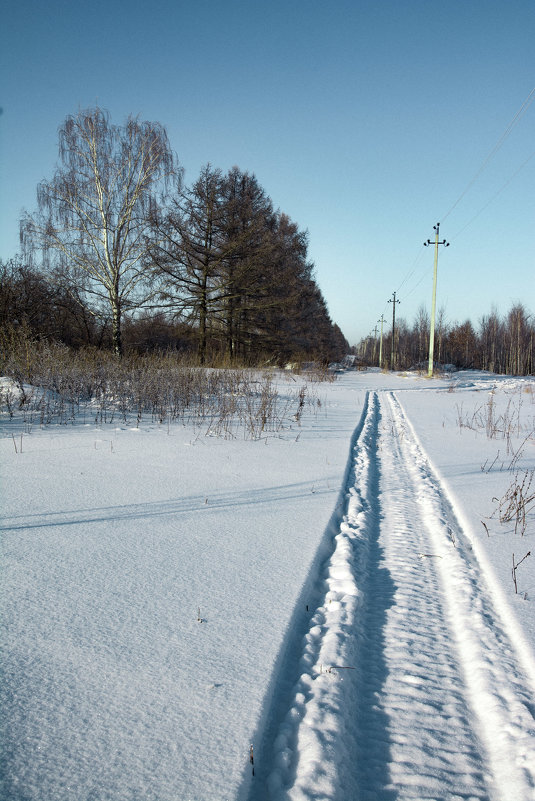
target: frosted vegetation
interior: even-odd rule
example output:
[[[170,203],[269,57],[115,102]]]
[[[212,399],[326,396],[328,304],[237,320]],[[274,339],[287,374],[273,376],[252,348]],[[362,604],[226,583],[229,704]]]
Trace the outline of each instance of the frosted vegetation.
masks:
[[[322,406],[313,387],[318,381],[332,380],[333,373],[312,364],[307,372],[307,384],[297,385],[291,374],[287,372],[288,392],[280,393],[272,371],[247,369],[204,369],[184,364],[176,354],[130,355],[119,360],[104,351],[73,351],[63,345],[23,339],[4,355],[3,374],[10,379],[0,389],[1,404],[11,419],[16,417],[27,434],[36,426],[63,425],[90,422],[107,424],[156,422],[168,426],[173,423],[191,424],[199,433],[253,438],[280,430],[290,416],[299,421],[305,408]]]

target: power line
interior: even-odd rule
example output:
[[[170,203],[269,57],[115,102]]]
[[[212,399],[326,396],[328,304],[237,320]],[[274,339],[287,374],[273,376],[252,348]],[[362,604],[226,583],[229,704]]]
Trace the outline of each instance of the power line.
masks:
[[[393,292],[392,298],[387,302],[393,304],[393,313],[392,332],[391,363],[391,369],[393,370],[395,367],[395,321],[396,303],[399,305],[400,301],[396,299],[396,292]]]
[[[521,108],[516,114],[504,133],[474,177],[460,196],[454,205],[443,219],[447,217],[462,198],[481,173],[488,162],[503,143],[513,128],[523,115],[529,106],[535,99],[535,87],[524,102]],[[535,150],[528,157],[479,210],[452,238],[454,240],[464,232],[507,187],[513,180],[526,166],[535,155]],[[414,286],[402,296],[402,300],[405,300],[413,294],[423,281],[428,276],[427,267],[420,276]],[[423,252],[423,246],[419,252],[414,262],[414,266],[405,277],[398,288],[398,293],[403,286],[415,273],[417,264],[420,259]]]
[[[381,327],[380,332],[381,330],[380,343],[379,363],[379,367],[382,367],[382,361],[383,339],[383,333],[384,317],[384,313],[382,313],[380,318],[377,322],[381,322]]]
[[[421,246],[415,259],[413,263],[412,268],[408,274],[405,277],[401,283],[398,287],[396,291],[398,293],[406,282],[409,280],[414,273],[417,265],[423,254],[423,246]]]
[[[442,222],[450,215],[479,177],[493,157],[497,152],[535,99],[535,86],[529,94],[495,145],[485,159],[480,167],[452,206],[443,217]],[[451,239],[455,239],[467,229],[479,216],[501,193],[521,171],[535,155],[535,150],[530,155],[500,188],[487,202]],[[393,300],[387,301],[380,317],[383,318],[389,303],[393,303],[393,334],[395,327],[395,304],[401,302],[395,297],[414,274],[418,263],[423,254],[423,245],[419,250],[412,266],[393,295]],[[403,300],[413,294],[427,276],[427,267],[420,276],[415,285],[403,296]]]
[[[466,230],[480,215],[501,193],[524,168],[535,155],[535,150],[530,155],[490,199],[480,209],[452,238],[454,239]]]
[[[515,171],[490,198],[468,222],[452,236],[452,240],[456,240],[486,209],[509,185],[514,179],[526,166],[535,155],[534,150]],[[415,284],[402,296],[401,300],[405,301],[409,297],[410,297],[428,276],[427,266],[419,276]],[[405,277],[398,288],[398,293],[405,283],[413,276],[416,271],[416,266],[423,252],[423,245],[414,263],[414,267]]]
[[[487,208],[507,187],[514,179],[526,166],[535,155],[535,150],[528,157],[489,199],[469,221],[450,238],[456,240]],[[400,298],[404,301],[414,293],[428,275],[427,266],[414,285]],[[398,288],[398,292],[405,283],[409,280],[416,270],[416,265],[420,258],[423,252],[423,246],[415,262],[415,266],[406,276]]]
[[[438,256],[438,249],[439,245],[449,247],[449,243],[445,239],[439,242],[439,235],[440,223],[438,223],[434,227],[435,232],[434,249],[434,269],[432,302],[432,306],[430,328],[429,351],[428,374],[429,379],[433,375],[434,355],[434,337],[435,321],[436,299],[437,276]],[[424,244],[424,247],[433,244],[429,238]]]
[[[479,177],[493,157],[503,144],[515,126],[527,110],[535,98],[535,87],[534,87],[501,136],[482,164],[468,184],[449,210],[441,219],[442,223],[449,216]]]
[[[416,284],[404,295],[403,294],[402,300],[404,301],[420,286],[424,279],[428,277],[428,268],[426,267]]]

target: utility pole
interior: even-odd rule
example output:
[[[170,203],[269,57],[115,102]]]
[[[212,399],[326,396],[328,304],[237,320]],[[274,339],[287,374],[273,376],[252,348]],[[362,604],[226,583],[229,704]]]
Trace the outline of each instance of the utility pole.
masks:
[[[377,325],[376,323],[374,330],[373,328],[374,334],[373,353],[373,357],[372,358],[374,362],[375,360],[376,351],[377,343],[377,336],[378,330]]]
[[[389,303],[393,303],[393,311],[392,334],[391,362],[391,369],[394,370],[395,364],[395,313],[396,303],[400,304],[400,300],[396,300],[396,292],[393,292],[393,298],[388,301]]]
[[[434,336],[435,324],[436,302],[437,273],[438,263],[438,246],[443,245],[448,248],[449,244],[445,239],[439,242],[439,232],[440,222],[434,226],[435,234],[434,268],[433,281],[432,306],[431,314],[429,351],[428,374],[429,379],[433,376],[434,356]],[[424,244],[424,247],[433,244],[429,238]]]
[[[382,313],[380,320],[376,321],[381,323],[380,336],[380,340],[379,361],[379,366],[381,369],[382,365],[382,356],[383,334],[383,330],[384,316]]]

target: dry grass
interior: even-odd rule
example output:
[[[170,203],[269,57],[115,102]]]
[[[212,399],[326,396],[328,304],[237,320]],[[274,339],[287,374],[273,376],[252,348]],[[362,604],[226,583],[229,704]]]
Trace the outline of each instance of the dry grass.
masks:
[[[279,431],[287,424],[299,422],[305,410],[317,411],[320,404],[313,385],[328,374],[317,371],[303,374],[300,380],[291,383],[275,382],[274,371],[243,368],[202,368],[185,364],[176,353],[125,356],[120,361],[108,353],[90,349],[74,352],[62,345],[38,342],[23,336],[5,338],[0,374],[10,379],[0,390],[1,411],[20,421],[26,434],[35,426],[62,425],[93,421],[97,426],[121,422],[139,425],[148,421],[168,426],[177,423],[192,425],[200,432],[231,438],[239,436],[253,439]]]

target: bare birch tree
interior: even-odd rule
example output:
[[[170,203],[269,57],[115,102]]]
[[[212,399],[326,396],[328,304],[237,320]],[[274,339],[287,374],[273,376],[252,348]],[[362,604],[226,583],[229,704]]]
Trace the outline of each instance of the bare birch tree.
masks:
[[[122,354],[121,323],[123,312],[143,304],[151,293],[143,263],[150,239],[149,215],[161,200],[170,181],[181,177],[164,128],[158,123],[146,122],[130,117],[122,127],[110,124],[108,114],[99,107],[68,116],[59,132],[59,165],[51,181],[43,180],[37,190],[38,210],[35,215],[26,214],[21,221],[21,241],[26,252],[41,250],[47,266],[63,282],[92,299],[95,310],[105,308],[111,313],[113,328],[113,349],[118,356]]]

